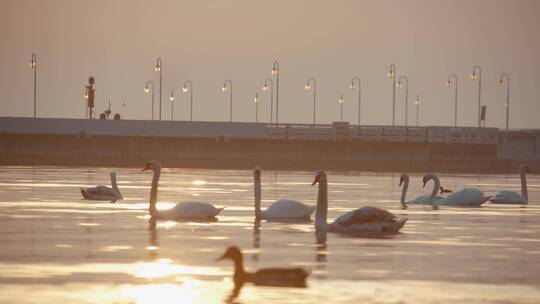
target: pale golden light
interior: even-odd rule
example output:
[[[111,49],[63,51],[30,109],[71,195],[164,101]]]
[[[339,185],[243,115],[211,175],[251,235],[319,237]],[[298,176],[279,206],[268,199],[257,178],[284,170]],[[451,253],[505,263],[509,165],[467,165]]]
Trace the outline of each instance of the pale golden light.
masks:
[[[393,70],[389,70],[388,74],[388,78],[393,79],[394,77],[394,71]]]
[[[399,88],[402,88],[403,86],[402,82],[400,81],[399,80],[396,86]]]
[[[446,86],[450,87],[452,84],[451,80],[449,80],[446,82]]]
[[[356,87],[354,83],[355,82],[351,82],[349,86],[350,89],[354,90]]]
[[[498,82],[499,86],[502,86],[504,84],[504,80],[501,78]]]
[[[476,72],[475,74],[474,72],[470,74],[470,79],[472,80],[476,80],[477,79]]]
[[[306,91],[311,89],[311,85],[310,84],[306,84],[305,87],[305,89]]]
[[[182,89],[183,92],[187,92],[188,90],[188,88],[185,84]]]
[[[268,84],[267,86],[266,84],[262,86],[262,90],[265,91],[267,91],[269,87],[268,88]]]
[[[223,93],[224,92],[228,91],[228,88],[225,84],[222,88]]]
[[[149,93],[150,90],[148,86],[145,86],[144,91],[145,93]]]
[[[277,68],[275,67],[273,67],[271,73],[272,75],[276,75],[277,73]]]
[[[339,103],[342,104],[344,103],[344,98],[342,97],[341,96],[338,100]]]
[[[175,99],[173,92],[172,90],[171,93],[171,94],[169,98],[169,99],[172,103]]]

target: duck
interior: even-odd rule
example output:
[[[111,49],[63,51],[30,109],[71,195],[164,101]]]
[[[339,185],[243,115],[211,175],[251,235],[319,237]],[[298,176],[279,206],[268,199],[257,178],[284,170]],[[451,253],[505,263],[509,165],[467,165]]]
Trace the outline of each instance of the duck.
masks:
[[[241,286],[245,283],[253,283],[254,285],[271,286],[279,286],[302,287],[306,287],[306,279],[310,273],[304,269],[299,267],[293,268],[266,268],[253,272],[245,271],[243,265],[243,255],[240,249],[235,246],[228,247],[223,255],[215,260],[218,261],[229,259],[233,261],[234,265],[234,275],[233,277],[235,285]]]
[[[416,205],[420,205],[431,204],[431,195],[423,195],[409,201],[405,201],[408,188],[409,184],[409,176],[406,174],[402,174],[401,173],[399,186],[403,185],[400,203],[401,203],[401,208],[403,209],[407,209],[410,204]],[[435,199],[441,199],[444,197],[439,196],[435,196]]]
[[[254,183],[255,213],[256,219],[277,220],[310,220],[311,214],[315,211],[315,206],[310,206],[295,200],[287,199],[281,199],[274,202],[263,211],[261,209],[261,170],[258,166],[253,169]]]
[[[432,173],[429,173],[423,176],[423,186],[425,187],[428,182],[432,180],[434,181],[434,186],[433,190],[431,194],[429,203],[433,205],[436,210],[440,206],[470,207],[479,207],[486,202],[492,197],[490,196],[485,196],[483,192],[478,189],[474,188],[465,188],[459,191],[451,193],[451,194],[444,198],[436,199],[436,194],[438,193],[440,186],[440,180],[438,176]]]
[[[341,215],[330,224],[327,223],[328,200],[328,194],[327,177],[325,171],[318,171],[312,185],[318,184],[317,204],[315,214],[315,227],[317,231],[322,231],[335,232],[345,234],[369,234],[373,233],[378,234],[397,234],[407,221],[407,219],[398,219],[395,215],[388,211],[380,208],[368,206],[353,210]]]
[[[124,199],[119,190],[117,185],[116,172],[110,172],[111,187],[103,186],[104,185],[99,185],[95,187],[84,188],[80,188],[80,191],[84,199],[88,200],[105,201],[109,201],[114,204],[118,200]]]
[[[440,190],[440,194],[451,193],[454,191],[446,188],[443,188],[441,185]]]
[[[521,184],[521,195],[513,191],[501,191],[495,194],[495,196],[490,199],[490,202],[497,204],[521,204],[525,205],[528,204],[528,191],[527,187],[526,174],[532,172],[528,165],[522,164],[519,169]]]
[[[217,208],[212,204],[201,202],[181,202],[171,209],[165,210],[157,210],[156,205],[157,199],[158,185],[161,169],[161,164],[157,161],[150,161],[144,166],[143,171],[149,170],[153,171],[149,203],[149,212],[152,220],[189,220],[206,221],[217,220],[216,216],[225,208]]]

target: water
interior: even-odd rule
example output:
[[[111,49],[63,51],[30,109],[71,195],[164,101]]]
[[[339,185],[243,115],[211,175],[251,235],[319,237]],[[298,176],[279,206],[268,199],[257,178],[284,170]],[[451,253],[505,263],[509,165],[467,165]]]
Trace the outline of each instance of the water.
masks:
[[[458,302],[538,303],[540,299],[540,177],[529,176],[530,206],[485,205],[475,209],[443,208],[437,212],[417,205],[405,211],[399,209],[399,174],[328,172],[330,205],[329,218],[333,219],[344,212],[366,204],[382,207],[410,220],[399,235],[382,239],[352,238],[328,233],[326,242],[317,241],[312,223],[254,222],[251,171],[230,171],[165,169],[161,177],[158,208],[166,208],[181,200],[207,201],[226,208],[215,223],[162,222],[154,229],[149,229],[147,207],[151,173],[130,169],[117,169],[120,189],[126,199],[115,204],[80,200],[79,187],[109,184],[109,168],[0,167],[0,303],[215,303],[227,300],[233,288],[231,262],[214,262],[230,244],[243,248],[247,270],[276,266],[302,266],[311,271],[307,288],[258,287],[246,285],[234,301],[240,303],[347,303],[360,301],[382,303],[425,303]],[[285,172],[263,171],[263,207],[277,198],[288,197],[314,204],[317,188],[310,185],[314,172]],[[440,175],[443,185],[448,188],[477,187],[489,194],[501,189],[519,190],[519,176]],[[410,198],[431,191],[423,188],[420,175],[411,175]]]

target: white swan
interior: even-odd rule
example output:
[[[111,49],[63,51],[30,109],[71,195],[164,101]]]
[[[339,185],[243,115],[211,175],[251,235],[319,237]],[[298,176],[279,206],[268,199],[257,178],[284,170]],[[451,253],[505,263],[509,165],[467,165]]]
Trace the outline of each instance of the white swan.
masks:
[[[400,202],[402,206],[402,209],[407,209],[409,204],[420,204],[424,205],[427,204],[431,204],[432,199],[432,195],[423,195],[409,201],[405,201],[408,188],[409,184],[409,176],[406,174],[402,174],[400,177],[400,181],[399,186],[403,185],[401,197]],[[436,200],[440,199],[444,198],[440,196],[436,196],[437,191],[439,190],[434,190],[435,192],[435,198]],[[435,187],[441,186],[436,183],[435,181]]]
[[[261,169],[257,167],[253,169],[254,183],[255,211],[256,219],[282,219],[286,220],[295,219],[302,219],[309,220],[311,215],[315,209],[315,206],[310,206],[294,200],[286,199],[281,199],[272,203],[265,211],[261,211]]]
[[[326,231],[350,234],[375,233],[392,234],[397,234],[407,221],[407,219],[398,219],[391,212],[375,207],[363,207],[346,213],[340,216],[330,224],[327,223],[328,200],[327,178],[325,172],[319,170],[312,185],[319,184],[318,189],[316,212],[315,227],[317,231]]]
[[[160,163],[156,161],[152,161],[147,163],[142,170],[153,170],[153,176],[150,195],[149,213],[153,219],[162,220],[214,220],[215,218],[224,208],[216,208],[211,204],[199,202],[183,202],[179,203],[173,208],[166,210],[157,210],[156,206],[157,198],[157,193],[159,177],[160,177],[161,167]]]
[[[468,207],[478,207],[480,206],[491,198],[491,196],[484,196],[484,193],[478,189],[474,188],[465,188],[459,191],[452,193],[446,197],[441,199],[436,199],[436,195],[440,187],[440,180],[435,174],[429,173],[423,177],[424,188],[428,181],[433,180],[435,185],[435,186],[431,194],[430,200],[429,202],[434,205],[434,208],[437,209],[436,207],[441,205],[445,206]]]
[[[81,193],[84,199],[90,200],[107,201],[111,201],[112,204],[118,200],[124,199],[120,192],[117,185],[116,175],[115,171],[110,173],[111,183],[111,188],[106,186],[100,185],[95,187],[85,188],[80,188]]]
[[[495,196],[490,199],[491,202],[497,204],[528,204],[528,193],[526,177],[526,173],[532,173],[528,165],[520,165],[521,190],[521,195],[515,192],[511,191],[502,191],[498,192]]]

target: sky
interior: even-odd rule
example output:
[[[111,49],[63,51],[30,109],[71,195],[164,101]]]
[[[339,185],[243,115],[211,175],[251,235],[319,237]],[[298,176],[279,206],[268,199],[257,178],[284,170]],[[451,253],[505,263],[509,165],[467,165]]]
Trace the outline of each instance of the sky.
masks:
[[[416,122],[415,97],[420,96],[420,125],[453,125],[453,90],[445,85],[449,75],[455,73],[458,77],[458,125],[477,126],[478,81],[468,79],[474,65],[482,67],[482,104],[487,106],[487,127],[505,127],[505,87],[498,85],[499,74],[506,72],[511,76],[510,128],[540,128],[540,34],[540,1],[532,0],[361,0],[295,1],[285,0],[263,1],[256,0],[204,1],[162,0],[158,1],[132,0],[0,0],[0,116],[33,116],[33,73],[28,64],[32,53],[37,53],[37,116],[43,117],[84,118],[84,87],[90,75],[96,78],[96,112],[104,112],[110,99],[113,113],[120,112],[125,119],[151,119],[151,96],[144,92],[145,81],[155,82],[157,103],[159,78],[154,69],[157,57],[162,57],[162,119],[171,119],[169,93],[175,91],[175,120],[189,120],[189,94],[181,91],[182,82],[189,79],[193,82],[194,120],[209,121],[227,121],[229,117],[229,94],[221,90],[225,78],[233,81],[233,121],[255,121],[255,93],[260,91],[259,120],[270,121],[270,94],[260,90],[265,79],[270,78],[273,60],[280,63],[279,122],[294,123],[311,123],[313,114],[313,92],[303,89],[308,77],[317,79],[317,123],[329,123],[340,120],[338,97],[344,95],[344,120],[357,124],[358,106],[357,92],[347,86],[355,75],[361,79],[362,114],[360,123],[367,125],[387,125],[392,123],[392,82],[387,76],[389,64],[397,64],[397,76],[406,75],[409,80],[409,125]],[[404,124],[405,90],[396,89],[396,124]]]

